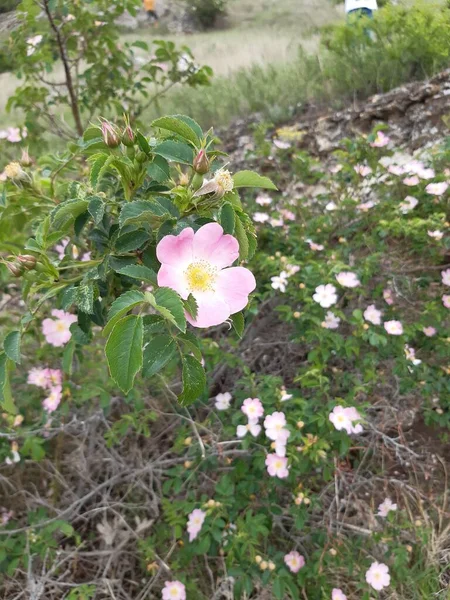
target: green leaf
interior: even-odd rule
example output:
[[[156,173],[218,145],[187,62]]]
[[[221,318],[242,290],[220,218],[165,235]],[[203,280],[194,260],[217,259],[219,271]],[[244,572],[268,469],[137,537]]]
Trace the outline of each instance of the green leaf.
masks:
[[[194,155],[192,147],[185,143],[174,140],[166,140],[153,148],[153,153],[161,156],[170,161],[189,165],[193,165]]]
[[[106,343],[105,350],[111,376],[121,390],[126,394],[130,391],[133,386],[136,375],[142,367],[143,357],[142,344],[143,346],[143,321],[142,317],[134,315],[129,315],[116,323]]]
[[[149,47],[147,43],[139,40],[134,42],[131,45],[131,47],[137,47],[144,50],[148,52],[149,51]]]
[[[87,210],[88,204],[88,200],[70,200],[72,201],[65,202],[59,205],[52,213],[52,219],[55,226],[58,227],[60,223],[64,221],[69,218],[71,219],[75,219],[81,214]]]
[[[70,376],[72,373],[73,358],[76,345],[75,340],[71,339],[64,349],[62,360],[62,365],[64,373],[68,374]]]
[[[241,338],[244,331],[245,325],[245,321],[242,312],[237,312],[239,313],[236,313],[231,316],[233,327],[239,337],[240,338]]]
[[[200,145],[200,140],[197,134],[191,126],[181,119],[176,116],[170,116],[159,118],[152,122],[152,126],[167,130],[172,132],[191,142],[194,146],[199,147]]]
[[[137,306],[145,302],[145,294],[137,290],[131,290],[126,292],[119,297],[112,303],[108,313],[108,322],[103,331],[103,335],[107,337],[117,322],[128,312]]]
[[[168,163],[166,159],[161,156],[156,155],[152,162],[147,166],[147,173],[151,178],[159,183],[161,183],[168,180],[170,176],[170,168]]]
[[[188,406],[198,399],[204,391],[206,387],[206,377],[205,372],[200,362],[191,356],[187,355],[182,357],[182,371],[183,391],[179,398],[180,405]]]
[[[186,320],[182,298],[174,290],[165,287],[161,287],[155,292],[154,297],[156,303],[153,307],[161,314],[183,332],[186,332]]]
[[[248,257],[249,253],[249,244],[246,232],[244,227],[240,219],[236,218],[235,226],[235,230],[234,234],[237,239],[239,243],[239,259],[244,260]]]
[[[180,341],[186,348],[189,353],[193,354],[193,355],[201,364],[202,358],[202,354],[199,347],[199,342],[197,337],[191,332],[187,331],[186,333],[180,333],[177,337],[178,341]]]
[[[166,218],[169,214],[168,210],[158,202],[139,200],[128,203],[122,210],[119,217],[119,224],[121,228],[128,224],[150,223],[151,219],[155,217]]]
[[[234,188],[247,187],[253,187],[272,190],[277,190],[277,188],[269,178],[261,176],[255,172],[247,170],[243,170],[236,173],[233,177],[234,184]]]
[[[196,300],[192,294],[189,294],[188,298],[187,299],[183,301],[185,309],[193,319],[197,319],[198,309],[198,305]]]
[[[87,283],[80,283],[77,289],[76,302],[78,309],[87,314],[93,314],[94,294],[94,287],[92,282]]]
[[[233,207],[230,203],[227,202],[223,204],[220,210],[219,218],[221,226],[222,226],[226,234],[233,234],[235,229],[235,224],[236,216]]]
[[[119,236],[115,243],[115,248],[117,252],[122,253],[133,251],[141,247],[150,239],[151,235],[148,231],[142,230],[138,230],[136,231],[132,231]]]
[[[138,131],[136,134],[136,139],[139,147],[141,151],[142,151],[146,154],[150,154],[151,153],[151,149],[146,138],[145,138],[143,134]]]
[[[187,124],[197,135],[200,139],[204,137],[203,131],[201,127],[195,120],[188,116],[184,115],[177,114],[175,117]]]
[[[105,211],[105,204],[103,200],[98,196],[91,196],[89,200],[88,210],[97,225],[102,221]]]
[[[3,343],[4,350],[8,358],[16,363],[20,364],[21,360],[20,352],[21,336],[20,331],[13,331],[8,333],[4,340],[4,345]]]
[[[7,356],[3,351],[0,355],[0,404],[6,412],[16,414],[17,410],[12,396],[9,377],[9,373],[15,364]]]
[[[144,349],[143,362],[143,377],[151,377],[162,369],[173,357],[176,351],[176,344],[173,338],[167,334],[159,335],[151,339]]]
[[[128,265],[115,270],[118,273],[132,278],[137,279],[146,283],[150,283],[157,286],[157,276],[155,272],[151,269],[143,265],[135,265]]]
[[[97,185],[100,180],[100,178],[103,168],[107,165],[107,161],[114,157],[104,154],[97,154],[90,158],[93,163],[91,167],[90,178],[90,184],[93,189],[95,189]]]

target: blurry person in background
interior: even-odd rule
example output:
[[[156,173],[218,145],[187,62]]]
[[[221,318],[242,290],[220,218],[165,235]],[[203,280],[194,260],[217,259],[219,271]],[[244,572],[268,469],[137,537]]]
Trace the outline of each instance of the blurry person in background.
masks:
[[[155,9],[156,0],[143,0],[144,8],[147,13],[147,16],[149,20],[153,23],[157,23],[158,19],[158,16]]]
[[[363,16],[372,17],[374,11],[378,9],[377,0],[345,0],[345,11],[348,15]]]

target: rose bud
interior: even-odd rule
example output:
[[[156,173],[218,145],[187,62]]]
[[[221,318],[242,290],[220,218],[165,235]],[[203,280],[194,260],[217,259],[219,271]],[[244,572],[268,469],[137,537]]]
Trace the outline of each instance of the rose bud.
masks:
[[[3,264],[5,264],[7,268],[14,277],[19,277],[23,274],[24,270],[24,268],[20,263],[14,262],[8,262],[8,261]]]
[[[30,270],[34,268],[36,265],[37,261],[36,257],[35,257],[31,255],[19,255],[17,258],[20,263],[24,266],[26,270]]]
[[[126,126],[122,134],[122,140],[121,140],[124,145],[128,147],[133,147],[135,142],[135,135],[130,125],[126,125]]]
[[[116,129],[112,124],[107,121],[103,121],[101,125],[102,135],[103,135],[103,139],[106,145],[111,148],[117,148],[120,144],[120,139],[118,133]]]
[[[209,170],[210,166],[210,162],[204,150],[201,150],[194,159],[193,163],[193,167],[196,173],[202,175],[206,174]]]

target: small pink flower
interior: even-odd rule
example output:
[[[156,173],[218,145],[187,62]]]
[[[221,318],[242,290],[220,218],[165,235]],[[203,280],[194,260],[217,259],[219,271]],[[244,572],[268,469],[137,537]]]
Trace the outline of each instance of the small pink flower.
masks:
[[[253,216],[253,220],[258,223],[263,223],[267,222],[270,218],[270,217],[267,213],[259,212],[255,212]]]
[[[413,186],[417,186],[420,182],[420,181],[419,177],[414,175],[414,176],[407,177],[403,180],[403,184],[404,184],[411,187]]]
[[[197,301],[198,311],[197,318],[193,319],[187,312],[186,317],[190,323],[196,327],[211,327],[225,322],[230,316],[242,310],[248,304],[248,295],[256,288],[256,282],[252,273],[244,267],[230,267],[239,255],[239,243],[233,236],[224,234],[222,227],[217,223],[207,223],[196,232],[191,228],[186,228],[177,236],[167,235],[157,245],[157,257],[161,264],[158,274],[158,285],[174,289],[185,300],[191,293]]]
[[[304,557],[295,550],[284,556],[284,561],[292,573],[298,573],[301,568],[305,566],[305,561]]]
[[[76,316],[61,310],[54,309],[51,314],[56,318],[54,319],[48,318],[43,320],[42,325],[42,331],[48,343],[56,347],[64,346],[71,338],[70,326],[78,320]]]
[[[393,503],[392,502],[389,498],[386,498],[378,507],[378,511],[377,515],[382,517],[386,517],[391,511],[397,511],[397,504]]]
[[[0,510],[0,525],[3,526],[7,525],[10,520],[14,514],[13,511],[9,511],[6,509],[2,507]]]
[[[189,514],[188,519],[187,530],[189,534],[189,541],[191,542],[196,539],[199,533],[202,528],[206,515],[206,513],[200,509],[195,509]]]
[[[431,195],[440,196],[444,194],[447,190],[449,186],[448,183],[444,182],[439,182],[441,183],[431,183],[426,186],[426,192]]]
[[[438,230],[433,230],[435,231],[428,231],[428,236],[438,241],[442,239],[444,234],[443,232]]]
[[[58,253],[58,257],[61,261],[65,256],[65,250],[67,246],[69,243],[69,239],[62,239],[59,244],[58,243],[55,247],[55,251]]]
[[[271,204],[272,202],[272,198],[269,196],[265,194],[259,194],[256,198],[255,202],[261,206],[267,206]]]
[[[384,327],[387,333],[391,335],[402,335],[403,333],[403,328],[402,323],[396,320],[392,320],[384,323]]]
[[[277,477],[281,479],[288,477],[289,473],[287,466],[287,458],[279,456],[276,454],[269,454],[266,458],[265,463],[267,467],[268,474],[273,477]]]
[[[383,297],[385,301],[388,305],[392,305],[394,303],[392,291],[388,288],[383,291]]]
[[[6,139],[11,143],[17,143],[21,141],[22,139],[20,128],[16,127],[9,127],[8,129],[8,133]]]
[[[435,171],[431,168],[421,168],[419,169],[418,169],[416,174],[422,179],[426,180],[433,179],[435,176]]]
[[[360,211],[362,212],[366,212],[375,206],[376,206],[376,202],[372,201],[366,201],[368,202],[358,204],[356,208]]]
[[[275,276],[271,277],[271,286],[273,289],[281,291],[282,293],[286,293],[286,288],[288,284],[288,276],[287,272],[283,271],[282,271],[279,276]]]
[[[416,356],[415,349],[406,344],[404,348],[405,355],[406,359],[413,363],[414,366],[418,366],[422,362],[421,360],[416,358]]]
[[[245,437],[250,432],[253,437],[257,437],[261,432],[261,427],[256,420],[249,420],[248,425],[238,425],[236,432],[237,437],[241,438]]]
[[[48,369],[33,368],[29,371],[27,381],[28,384],[33,385],[45,389],[49,386],[48,373]]]
[[[357,287],[361,284],[355,273],[351,272],[342,272],[336,275],[336,279],[341,286],[349,288],[353,288]]]
[[[342,320],[331,311],[328,311],[323,322],[321,324],[322,327],[328,329],[332,330],[338,328],[341,321]]]
[[[380,591],[385,587],[389,586],[390,580],[389,570],[388,566],[382,563],[374,562],[366,573],[365,577],[368,584],[372,586],[375,590]]]
[[[277,435],[277,439],[273,442],[271,446],[274,450],[277,455],[281,457],[286,457],[286,451],[287,441],[290,436],[290,432],[286,429],[282,429]]]
[[[443,295],[442,297],[442,301],[445,308],[449,308],[450,310],[450,295]]]
[[[382,131],[378,131],[375,140],[370,144],[372,147],[381,148],[388,145],[390,141],[390,138]]]
[[[371,174],[372,170],[369,166],[365,165],[359,164],[354,167],[355,172],[360,175],[360,176],[365,177]]]
[[[330,168],[330,172],[333,174],[337,174],[338,173],[343,169],[343,165],[341,164],[336,164]]]
[[[359,413],[354,407],[345,408],[337,405],[329,415],[329,419],[338,431],[345,430],[349,434],[360,434],[363,430],[362,425],[358,422],[362,419]],[[357,425],[353,425],[356,421]]]
[[[263,406],[261,402],[258,398],[248,398],[245,399],[241,408],[241,411],[247,416],[249,420],[257,420],[264,415],[264,410]]]
[[[232,399],[232,395],[228,392],[224,392],[226,393],[220,393],[216,396],[215,401],[215,406],[217,409],[222,411],[230,408],[230,403]]]
[[[437,331],[435,328],[430,326],[431,327],[424,327],[423,329],[423,333],[428,337],[434,337],[432,336],[436,335]]]
[[[270,439],[274,441],[278,439],[280,435],[284,435],[283,432],[285,430],[286,422],[286,418],[284,412],[275,412],[270,415],[267,415],[264,421],[264,425],[266,436]]]
[[[450,268],[443,271],[441,273],[442,281],[443,285],[450,286]]]
[[[48,397],[43,401],[42,405],[45,410],[49,413],[54,412],[58,407],[61,401],[62,397],[62,388],[60,385],[52,388]]]
[[[336,287],[331,284],[325,285],[320,285],[316,288],[315,293],[313,296],[313,300],[318,303],[321,307],[326,308],[330,307],[337,302],[338,299]]]
[[[405,172],[404,168],[398,165],[390,165],[388,168],[389,173],[390,173],[397,176],[402,176]]]
[[[296,219],[296,215],[293,212],[286,209],[282,209],[281,208],[280,213],[284,219],[289,221],[293,221]]]
[[[309,244],[311,250],[314,251],[320,251],[324,250],[324,246],[320,244],[318,244],[314,242],[310,239],[307,239],[306,242],[307,243]]]
[[[164,583],[164,587],[162,591],[162,600],[186,600],[186,594],[185,585],[176,579],[175,581],[167,581]]]
[[[400,211],[404,214],[406,214],[415,208],[418,204],[419,203],[417,199],[411,196],[407,196],[404,200],[404,201],[399,204]]]
[[[375,325],[381,325],[381,321],[382,313],[380,310],[376,309],[376,307],[373,303],[372,305],[368,306],[364,312],[364,319],[369,322]]]
[[[332,595],[331,600],[347,600],[347,596],[343,593],[341,589],[335,588],[332,591]]]

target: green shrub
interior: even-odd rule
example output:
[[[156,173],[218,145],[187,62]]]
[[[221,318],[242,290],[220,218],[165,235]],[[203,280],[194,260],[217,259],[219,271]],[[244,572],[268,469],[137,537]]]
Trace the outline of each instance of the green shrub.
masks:
[[[0,3],[0,14],[10,12],[16,9],[20,1],[21,0],[2,0]]]
[[[226,14],[226,8],[227,0],[183,0],[187,14],[192,18],[196,25],[204,29],[208,29],[213,28],[216,24],[218,19]]]

